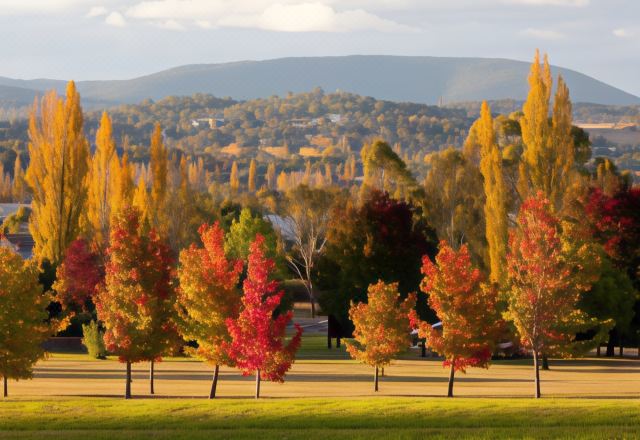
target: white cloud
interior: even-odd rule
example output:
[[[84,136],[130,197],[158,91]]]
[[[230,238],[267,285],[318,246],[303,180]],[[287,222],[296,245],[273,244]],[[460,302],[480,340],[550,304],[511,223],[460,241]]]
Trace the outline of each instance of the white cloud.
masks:
[[[636,32],[630,29],[624,28],[617,28],[612,31],[612,34],[617,37],[622,38],[626,38],[633,37],[636,33]]]
[[[361,8],[338,10],[330,5],[335,0],[318,0],[314,1],[294,0],[281,0],[277,2],[270,0],[245,0],[241,1],[221,0],[153,0],[140,2],[125,10],[127,17],[144,20],[178,20],[189,21],[202,28],[233,27],[254,28],[285,32],[343,32],[363,30],[373,30],[385,32],[405,32],[416,30],[373,14]]]
[[[118,12],[113,12],[106,16],[105,21],[106,24],[111,26],[118,27],[123,27],[127,24],[122,14]]]
[[[150,23],[159,28],[169,30],[180,31],[185,30],[185,28],[181,23],[177,21],[172,19],[156,22],[152,22]]]
[[[532,37],[537,39],[548,40],[557,40],[561,39],[565,37],[565,35],[557,31],[546,29],[528,28],[520,32],[520,35],[528,37]]]
[[[102,6],[93,6],[86,15],[86,17],[93,18],[93,17],[97,17],[105,15],[107,15],[109,11],[106,7]]]
[[[83,0],[0,0],[0,14],[5,15],[29,13],[42,13],[59,11],[63,11],[72,7],[78,6],[82,4]]]
[[[314,3],[288,4],[277,3],[268,7],[261,13],[255,14],[235,15],[223,18],[218,23],[223,26],[258,28],[268,30],[286,32],[342,32],[366,30],[373,30],[385,32],[392,32],[399,31],[403,32],[415,30],[405,26],[401,25],[393,21],[384,19],[360,9],[337,12],[330,6],[318,2]]]

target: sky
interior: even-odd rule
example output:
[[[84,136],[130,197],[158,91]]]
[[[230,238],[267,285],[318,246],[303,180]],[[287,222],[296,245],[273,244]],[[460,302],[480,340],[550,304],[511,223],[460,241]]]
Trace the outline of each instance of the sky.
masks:
[[[640,0],[228,0],[0,0],[0,75],[14,78],[97,79],[121,79],[130,78],[185,64],[256,60],[295,56],[371,54],[484,57],[531,60],[536,47],[548,53],[552,64],[573,69],[640,96]]]

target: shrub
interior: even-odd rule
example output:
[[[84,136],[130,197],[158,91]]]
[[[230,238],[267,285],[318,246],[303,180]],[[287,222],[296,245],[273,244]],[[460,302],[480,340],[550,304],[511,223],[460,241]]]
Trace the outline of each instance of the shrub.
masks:
[[[90,356],[97,359],[105,359],[107,354],[105,344],[103,338],[103,332],[96,321],[92,320],[89,324],[82,324],[83,336],[82,342],[87,349]]]

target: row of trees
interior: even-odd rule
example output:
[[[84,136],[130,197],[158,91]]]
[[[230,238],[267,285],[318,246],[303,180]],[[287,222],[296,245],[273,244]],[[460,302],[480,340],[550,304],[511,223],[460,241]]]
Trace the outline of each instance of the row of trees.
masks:
[[[216,263],[212,272],[223,271],[234,281],[237,259],[250,261],[256,232],[264,237],[265,252],[280,277],[295,276],[303,282],[315,313],[316,301],[342,324],[345,336],[355,329],[354,355],[366,351],[367,344],[382,336],[367,335],[365,306],[351,310],[351,303],[367,303],[369,286],[381,280],[404,300],[421,287],[428,294],[415,297],[416,316],[422,321],[444,323],[441,329],[420,325],[420,332],[452,365],[451,374],[472,365],[485,365],[497,341],[508,341],[540,358],[574,355],[599,341],[615,322],[609,341],[628,330],[634,314],[637,288],[639,191],[629,186],[610,163],[602,160],[593,171],[585,165],[589,155],[588,139],[571,125],[571,104],[566,86],[560,77],[551,107],[552,83],[548,62],[535,58],[531,71],[529,96],[521,113],[495,119],[485,103],[461,151],[445,150],[429,158],[429,172],[424,182],[417,181],[395,149],[379,140],[362,147],[363,184],[341,188],[331,184],[318,189],[302,185],[286,191],[242,191],[240,184],[224,193],[228,200],[217,203],[217,193],[202,194],[194,184],[187,160],[172,160],[163,140],[163,130],[156,124],[151,138],[149,166],[133,170],[126,155],[118,158],[108,115],[103,115],[94,154],[90,155],[75,86],[70,82],[65,100],[49,93],[32,114],[30,130],[30,160],[25,179],[33,194],[31,227],[36,243],[36,258],[56,268],[54,289],[64,317],[84,312],[91,316],[94,304],[109,333],[108,321],[132,319],[163,312],[145,332],[164,330],[165,341],[137,341],[131,360],[155,360],[182,335],[191,339],[197,330],[180,328],[180,319],[190,315],[184,304],[202,300],[203,287],[185,294],[183,251],[199,239],[206,245],[208,239],[198,225],[217,219],[228,234],[215,245],[224,250],[227,263]],[[233,342],[217,343],[216,363],[234,359],[238,366],[244,365]],[[240,338],[244,331],[228,323],[225,315],[215,325]],[[139,298],[130,309],[118,306],[129,287]],[[124,264],[136,260],[154,266],[154,270],[133,269]],[[213,291],[225,296],[230,284],[219,285],[210,280]],[[99,299],[111,286],[113,299],[102,304]],[[105,338],[113,350],[120,330]],[[178,263],[179,290],[170,270]],[[497,334],[487,323],[505,321]],[[252,286],[244,284],[244,299],[252,297]],[[387,299],[393,297],[387,287],[377,287]],[[255,187],[256,166],[246,187]],[[197,164],[192,173],[201,176],[207,172]],[[268,310],[253,310],[252,315],[269,316]],[[263,281],[262,296],[273,293]],[[461,284],[448,284],[452,273]],[[549,312],[543,326],[536,321]],[[157,301],[149,305],[150,290]],[[443,241],[437,254],[437,236]],[[367,340],[357,345],[359,334]]]

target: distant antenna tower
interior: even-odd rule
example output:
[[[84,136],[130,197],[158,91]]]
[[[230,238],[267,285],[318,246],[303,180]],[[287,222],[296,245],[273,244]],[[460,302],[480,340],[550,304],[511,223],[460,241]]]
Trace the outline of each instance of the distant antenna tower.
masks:
[[[443,107],[445,103],[444,98],[443,96],[440,96],[438,100],[438,107]]]

